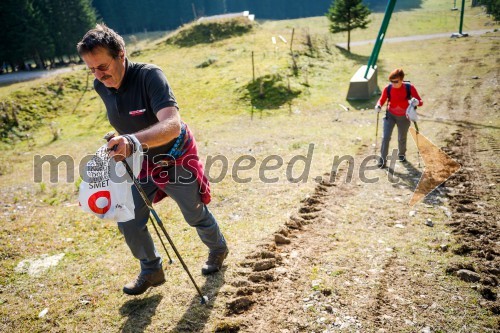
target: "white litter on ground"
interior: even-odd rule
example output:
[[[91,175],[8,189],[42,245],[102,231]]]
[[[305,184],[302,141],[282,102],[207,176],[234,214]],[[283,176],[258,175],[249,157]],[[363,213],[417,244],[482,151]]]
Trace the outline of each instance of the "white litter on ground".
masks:
[[[39,318],[43,318],[48,312],[48,310],[50,309],[46,308],[44,309],[40,312],[38,316]]]
[[[61,253],[51,256],[45,254],[41,256],[37,259],[26,259],[21,261],[15,268],[15,272],[20,273],[26,273],[31,276],[36,276],[41,274],[48,270],[50,267],[57,266],[60,260],[64,257],[65,253]]]

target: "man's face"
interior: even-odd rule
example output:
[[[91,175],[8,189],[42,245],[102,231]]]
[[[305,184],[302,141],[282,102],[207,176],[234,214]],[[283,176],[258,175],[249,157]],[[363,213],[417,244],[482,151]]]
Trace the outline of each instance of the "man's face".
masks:
[[[103,83],[106,87],[118,89],[122,82],[125,72],[125,59],[124,52],[121,51],[118,58],[113,58],[106,49],[99,47],[88,53],[81,56],[89,69],[97,79]]]

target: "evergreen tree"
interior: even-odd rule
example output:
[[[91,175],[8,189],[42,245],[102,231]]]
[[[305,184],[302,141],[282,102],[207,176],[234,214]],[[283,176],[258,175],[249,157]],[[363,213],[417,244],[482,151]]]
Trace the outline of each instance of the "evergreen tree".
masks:
[[[76,45],[78,42],[88,30],[94,27],[96,22],[96,14],[94,9],[91,4],[91,0],[63,0],[66,4],[65,8],[66,14],[66,18],[64,22],[65,26],[61,27],[63,29],[64,42],[61,46],[61,52],[58,56],[67,55],[74,55],[76,52]]]
[[[22,58],[21,50],[23,49],[23,34],[25,31],[27,23],[25,17],[23,17],[27,4],[27,0],[2,0],[0,3],[0,60],[3,66],[11,67],[12,71]]]
[[[31,1],[28,5],[28,10],[29,24],[26,28],[26,32],[24,36],[24,44],[23,57],[32,59],[36,64],[36,68],[46,68],[46,60],[55,56],[55,45],[56,41],[51,35],[49,24],[50,17],[45,16],[39,1]]]
[[[18,68],[23,69],[27,61],[33,60],[39,68],[44,68],[48,62],[54,64],[56,57],[71,56],[76,54],[75,45],[85,32],[95,24],[95,12],[91,5],[91,0],[1,0],[0,5],[0,66],[4,62],[8,63],[13,69]]]
[[[94,26],[96,19],[95,10],[91,7],[90,0],[38,0],[37,2],[47,22],[49,33],[55,47],[54,53],[50,58],[53,65],[56,61],[56,57],[62,61],[64,56],[70,57],[76,53],[75,46],[84,33]]]
[[[500,0],[479,0],[478,2],[486,7],[486,10],[488,14],[492,15],[496,22],[500,21]]]
[[[0,62],[8,64],[13,70],[24,69],[27,60],[33,59],[39,66],[43,66],[43,59],[52,55],[54,50],[54,46],[49,35],[48,27],[45,18],[34,0],[1,0],[0,5]]]
[[[350,52],[350,31],[357,28],[366,29],[369,22],[368,17],[371,13],[369,9],[362,2],[362,0],[335,0],[332,4],[326,16],[332,22],[330,26],[330,32],[335,33],[347,31],[348,33],[348,40],[347,44],[348,52]]]

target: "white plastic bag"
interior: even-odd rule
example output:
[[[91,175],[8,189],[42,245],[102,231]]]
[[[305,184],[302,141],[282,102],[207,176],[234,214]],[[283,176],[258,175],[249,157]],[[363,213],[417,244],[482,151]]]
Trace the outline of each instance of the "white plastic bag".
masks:
[[[79,188],[79,199],[80,205],[83,211],[91,213],[100,218],[123,222],[131,220],[135,217],[134,210],[135,206],[133,201],[132,192],[133,181],[130,178],[123,163],[114,161],[114,159],[108,157],[107,145],[103,145],[97,151],[90,161],[86,164],[82,174],[82,181]],[[141,169],[143,157],[141,146],[135,136],[129,136],[134,140],[137,151],[128,157],[126,161],[132,169],[135,177],[137,177]]]
[[[410,104],[407,109],[406,111],[406,115],[407,119],[413,122],[417,122],[418,120],[418,115],[415,109],[415,107]]]

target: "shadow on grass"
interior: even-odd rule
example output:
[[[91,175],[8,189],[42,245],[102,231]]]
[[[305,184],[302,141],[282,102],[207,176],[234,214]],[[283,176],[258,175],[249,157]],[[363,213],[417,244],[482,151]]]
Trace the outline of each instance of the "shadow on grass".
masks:
[[[185,333],[190,332],[202,332],[208,320],[213,309],[214,302],[220,289],[224,285],[225,279],[224,277],[226,268],[223,268],[222,270],[214,275],[207,276],[206,279],[205,284],[200,288],[203,295],[207,296],[209,300],[207,304],[200,304],[200,298],[198,294],[194,296],[188,308],[182,317],[178,322],[176,326],[171,332]]]
[[[471,127],[477,129],[493,129],[497,130],[500,129],[500,127],[498,126],[491,125],[487,124],[475,123],[470,121],[462,120],[449,120],[437,118],[436,119],[426,118],[422,117],[418,124],[427,122],[443,124],[462,127]]]
[[[155,314],[157,308],[163,296],[157,294],[157,295],[139,299],[133,299],[126,302],[120,309],[120,314],[124,317],[128,317],[126,321],[123,325],[120,331],[133,333],[140,332],[144,332],[149,325],[151,324],[152,318]]]
[[[406,168],[406,172],[398,172],[392,168],[390,163],[388,167],[388,171],[393,178],[394,179],[399,179],[399,181],[392,186],[402,186],[413,192],[417,188],[418,182],[422,174],[422,170],[417,168],[410,162],[407,161],[400,164]],[[399,161],[395,163],[400,163]],[[418,180],[414,180],[417,178]]]
[[[393,178],[397,178],[400,180],[392,186],[396,187],[397,186],[402,186],[407,189],[413,193],[416,191],[419,182],[422,176],[424,166],[421,156],[420,158],[420,166],[422,167],[417,167],[413,164],[407,160],[406,162],[401,162],[402,166],[406,169],[406,172],[397,172],[393,169],[389,167],[388,171]],[[434,190],[428,194],[424,197],[423,201],[424,203],[432,205],[436,203],[437,197],[440,194]]]
[[[357,63],[361,65],[364,65],[368,63],[369,57],[370,56],[364,56],[360,55],[350,52],[346,49],[337,45],[335,46],[338,50],[344,57]]]
[[[244,99],[246,100],[250,100],[252,106],[258,109],[277,109],[284,104],[289,103],[301,93],[301,90],[290,87],[288,83],[285,82],[283,76],[276,74],[272,75],[266,75],[258,78],[254,81],[245,86],[246,92]]]
[[[374,94],[370,99],[364,100],[353,100],[349,99],[348,101],[346,98],[346,102],[353,108],[351,109],[358,110],[365,109],[370,110],[374,109],[375,106],[380,96],[379,94]],[[373,113],[373,117],[376,118],[376,114],[374,110]],[[383,115],[380,115],[380,120],[382,119]]]

